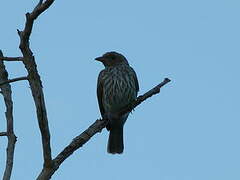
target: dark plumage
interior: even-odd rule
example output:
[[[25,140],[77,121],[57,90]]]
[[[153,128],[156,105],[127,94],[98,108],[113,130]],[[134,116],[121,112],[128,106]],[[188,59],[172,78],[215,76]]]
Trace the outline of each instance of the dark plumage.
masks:
[[[119,53],[115,52],[106,52],[103,56],[96,58],[96,60],[102,62],[105,67],[105,69],[101,71],[98,77],[97,88],[97,92],[98,102],[100,110],[102,117],[107,117],[109,121],[107,128],[110,132],[108,142],[108,152],[113,154],[118,153],[118,154],[122,153],[124,148],[123,139],[123,126],[127,119],[129,113],[126,114],[120,117],[117,117],[116,112],[130,103],[136,99],[139,88],[137,77],[135,71],[129,65],[127,60],[124,56]]]

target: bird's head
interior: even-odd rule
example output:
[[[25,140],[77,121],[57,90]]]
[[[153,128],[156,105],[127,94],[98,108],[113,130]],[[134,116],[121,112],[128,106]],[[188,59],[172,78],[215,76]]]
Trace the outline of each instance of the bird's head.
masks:
[[[128,62],[126,58],[121,54],[116,52],[108,52],[106,53],[99,57],[98,57],[94,59],[103,63],[105,67],[115,66],[121,64],[128,64]]]

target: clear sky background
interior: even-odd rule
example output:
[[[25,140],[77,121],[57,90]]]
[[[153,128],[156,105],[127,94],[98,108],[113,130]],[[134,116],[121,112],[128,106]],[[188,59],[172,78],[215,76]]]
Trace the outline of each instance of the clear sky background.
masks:
[[[105,0],[99,1],[64,1],[56,0],[52,6],[43,14],[35,22],[30,41],[38,66],[43,83],[51,133],[52,152],[54,157],[74,138],[100,117],[96,95],[96,82],[99,71],[104,67],[99,63],[94,61],[94,58],[112,50],[123,53],[137,73],[140,85],[140,95],[161,82],[166,76],[173,81],[163,88],[160,94],[151,98],[138,107],[129,118],[125,126],[125,150],[123,155],[107,155],[106,148],[108,134],[106,130],[95,136],[86,144],[63,163],[59,170],[53,175],[52,180],[100,179],[109,180],[135,179],[142,180],[150,179],[155,180],[240,180],[240,109],[240,86],[239,82],[240,72],[240,1],[236,0],[167,0],[130,1],[126,0],[116,1]],[[42,167],[42,154],[40,136],[36,118],[35,109],[28,82],[17,82],[12,85],[14,105],[15,131],[18,138],[16,147],[12,180],[32,180],[38,175]],[[1,9],[0,14],[0,46],[5,56],[21,56],[18,48],[19,40],[16,29],[23,29],[25,21],[25,13],[32,10],[38,1],[26,0],[22,1],[2,0],[0,4]],[[19,62],[7,62],[6,64],[11,78],[27,75],[24,66]],[[5,166],[5,150],[7,141],[5,137],[0,137],[0,169],[1,175]],[[0,105],[0,131],[5,131],[5,121],[4,117],[5,107],[1,98]]]

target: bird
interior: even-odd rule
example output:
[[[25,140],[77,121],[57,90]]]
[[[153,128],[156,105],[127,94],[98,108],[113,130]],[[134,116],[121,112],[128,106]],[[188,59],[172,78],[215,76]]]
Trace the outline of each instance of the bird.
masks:
[[[109,131],[109,135],[107,148],[107,152],[111,154],[122,154],[124,149],[123,130],[124,125],[128,117],[129,113],[120,116],[118,113],[120,110],[136,100],[139,89],[139,85],[138,81],[137,76],[134,70],[129,64],[126,58],[121,54],[112,50],[111,52],[107,52],[101,56],[94,59],[103,64],[105,68],[99,73],[97,83],[97,95],[98,103],[100,111],[102,118],[105,118],[109,121],[105,128]]]

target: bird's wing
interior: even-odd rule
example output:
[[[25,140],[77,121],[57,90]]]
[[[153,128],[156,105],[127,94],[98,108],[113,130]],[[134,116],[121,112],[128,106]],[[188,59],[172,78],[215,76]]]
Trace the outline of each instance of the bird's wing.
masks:
[[[99,107],[102,117],[104,116],[105,112],[103,105],[102,99],[103,93],[103,77],[105,72],[103,69],[99,74],[97,84],[97,95]]]

